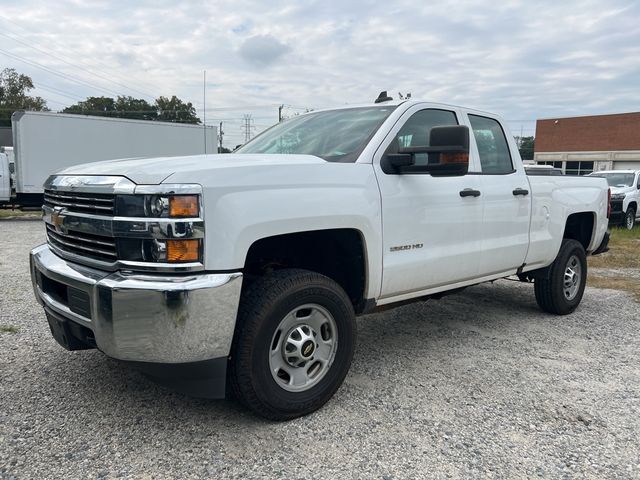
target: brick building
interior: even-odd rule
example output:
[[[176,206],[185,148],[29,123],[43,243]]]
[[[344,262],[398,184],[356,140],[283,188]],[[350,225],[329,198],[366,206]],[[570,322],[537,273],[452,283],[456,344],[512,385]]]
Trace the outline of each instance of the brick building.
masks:
[[[599,170],[640,169],[640,112],[616,114],[546,119],[537,120],[536,127],[534,161],[539,164],[545,164],[560,168],[567,174],[582,175]]]

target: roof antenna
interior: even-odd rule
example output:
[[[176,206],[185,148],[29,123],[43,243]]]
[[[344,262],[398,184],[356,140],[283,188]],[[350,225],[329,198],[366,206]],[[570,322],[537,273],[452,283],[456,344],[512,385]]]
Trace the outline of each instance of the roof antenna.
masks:
[[[377,98],[374,103],[380,103],[393,100],[393,98],[387,95],[387,91],[382,91]]]

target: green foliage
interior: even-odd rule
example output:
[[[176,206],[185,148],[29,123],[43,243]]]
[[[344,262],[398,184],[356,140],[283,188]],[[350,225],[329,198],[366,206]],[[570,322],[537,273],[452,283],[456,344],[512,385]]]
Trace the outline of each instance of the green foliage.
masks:
[[[191,102],[184,102],[175,96],[172,96],[171,98],[160,96],[155,103],[157,110],[158,120],[182,123],[188,123],[195,124],[200,123],[200,119],[196,115],[196,111]]]
[[[102,116],[116,116],[115,99],[108,97],[88,97],[85,101],[81,101],[62,110],[62,113],[80,114]]]
[[[532,136],[528,136],[526,137],[516,137],[516,143],[518,144],[521,157],[524,160],[533,160],[534,156],[534,148],[535,138]]]
[[[148,120],[153,120],[157,119],[157,110],[156,106],[152,105],[143,99],[137,99],[130,96],[119,96],[115,103],[116,111],[123,112],[122,118],[126,118]]]
[[[29,76],[18,73],[14,68],[6,68],[0,72],[0,125],[10,126],[12,112],[19,110],[25,110],[48,111],[46,101],[40,97],[29,96],[28,92],[35,88],[32,80]]]
[[[65,108],[62,113],[80,114],[118,118],[140,119],[145,120],[155,120],[157,117],[157,108],[143,99],[138,99],[128,96],[118,96],[116,100],[110,97],[89,97],[85,100],[71,106]]]
[[[106,97],[89,97],[85,100],[65,108],[62,113],[80,114],[121,118],[164,121],[182,123],[199,124],[200,120],[196,115],[196,111],[191,102],[186,103],[175,96],[169,97],[160,96],[153,105],[143,99],[137,99],[130,96],[118,96],[117,99]]]

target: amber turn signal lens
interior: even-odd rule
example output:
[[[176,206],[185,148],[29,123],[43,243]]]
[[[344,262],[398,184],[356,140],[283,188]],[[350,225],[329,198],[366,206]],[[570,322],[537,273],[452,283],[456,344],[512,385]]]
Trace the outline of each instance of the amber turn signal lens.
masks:
[[[469,163],[468,153],[442,153],[440,156],[440,164],[463,163]]]
[[[169,197],[169,217],[197,217],[199,213],[199,204],[197,195],[180,195]]]
[[[166,249],[166,257],[168,262],[176,262],[199,261],[199,252],[200,248],[199,240],[167,240]]]

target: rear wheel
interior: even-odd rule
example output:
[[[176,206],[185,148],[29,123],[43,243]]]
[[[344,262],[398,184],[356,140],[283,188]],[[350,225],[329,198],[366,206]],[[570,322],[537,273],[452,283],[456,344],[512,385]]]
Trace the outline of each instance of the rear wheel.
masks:
[[[577,240],[565,239],[562,243],[560,250],[546,277],[536,279],[534,284],[536,300],[541,309],[547,312],[561,315],[565,315],[574,311],[581,301],[586,284],[587,271],[586,254],[583,246]]]
[[[336,282],[320,274],[303,270],[286,269],[278,271],[257,280],[244,291],[238,316],[238,325],[232,348],[228,380],[231,391],[240,402],[259,415],[274,420],[286,420],[307,414],[319,408],[329,400],[342,383],[349,369],[354,349],[356,332],[354,311],[348,296]]]
[[[634,208],[633,207],[629,207],[626,212],[624,221],[624,225],[626,229],[631,230],[634,228],[635,224],[635,220],[636,212]]]

